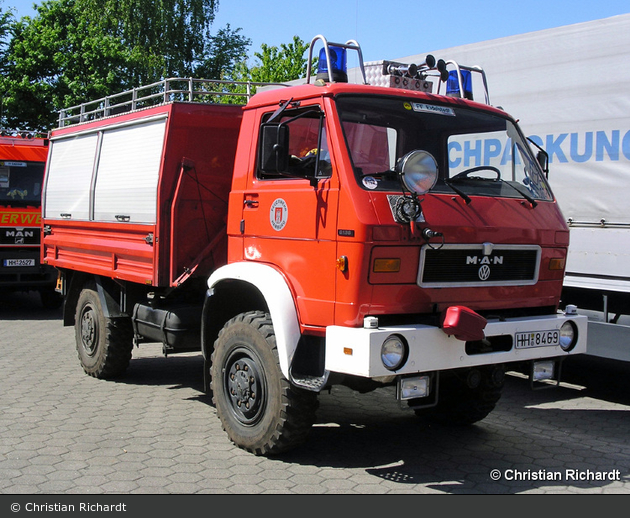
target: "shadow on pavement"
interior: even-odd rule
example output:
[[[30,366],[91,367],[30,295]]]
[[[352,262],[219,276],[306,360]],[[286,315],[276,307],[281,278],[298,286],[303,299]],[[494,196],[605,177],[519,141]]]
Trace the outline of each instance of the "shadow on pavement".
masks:
[[[0,290],[0,320],[60,320],[62,316],[62,312],[61,308],[53,309],[48,309],[43,306],[39,293],[34,291],[24,292],[17,292]]]

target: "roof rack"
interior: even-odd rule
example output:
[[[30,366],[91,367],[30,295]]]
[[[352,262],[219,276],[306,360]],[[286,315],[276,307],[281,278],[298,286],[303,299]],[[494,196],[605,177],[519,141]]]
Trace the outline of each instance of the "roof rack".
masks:
[[[138,87],[60,110],[58,122],[59,127],[98,119],[126,112],[177,101],[184,102],[216,103],[225,98],[233,98],[242,99],[246,103],[256,91],[256,87],[269,86],[288,86],[280,83],[264,83],[188,78],[178,78],[174,77]]]

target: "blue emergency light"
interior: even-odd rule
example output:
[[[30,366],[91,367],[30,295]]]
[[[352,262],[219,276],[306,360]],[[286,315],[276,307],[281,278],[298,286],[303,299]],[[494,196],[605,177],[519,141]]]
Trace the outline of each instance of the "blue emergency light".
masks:
[[[338,46],[328,45],[328,51],[331,63],[329,68],[325,48],[321,49],[319,54],[317,79],[328,81],[332,78],[332,82],[348,82],[347,71],[347,54],[346,49]]]
[[[472,79],[471,72],[467,70],[460,70],[461,77],[464,95],[462,96],[460,92],[458,74],[457,70],[451,70],[447,79],[446,92],[447,96],[458,97],[463,97],[473,101],[472,84]]]

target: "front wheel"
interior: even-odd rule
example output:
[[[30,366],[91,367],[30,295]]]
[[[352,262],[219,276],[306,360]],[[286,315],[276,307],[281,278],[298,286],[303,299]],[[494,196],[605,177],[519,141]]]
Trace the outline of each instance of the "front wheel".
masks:
[[[130,361],[133,347],[133,332],[130,319],[113,319],[105,317],[98,294],[94,289],[88,288],[82,291],[78,300],[75,318],[75,337],[78,356],[84,371],[91,376],[101,379],[108,379],[120,376],[126,369]]]
[[[504,380],[504,370],[502,366],[497,366],[493,368],[483,368],[448,374],[441,380],[438,398],[438,403],[435,407],[424,409],[415,410],[417,416],[424,419],[446,425],[470,425],[483,419],[493,411],[501,396]]]
[[[291,385],[281,372],[272,322],[268,314],[258,311],[241,314],[226,323],[215,342],[210,370],[213,401],[224,429],[233,443],[243,449],[257,455],[273,455],[287,451],[304,442],[313,424],[317,407],[317,393],[299,389]]]

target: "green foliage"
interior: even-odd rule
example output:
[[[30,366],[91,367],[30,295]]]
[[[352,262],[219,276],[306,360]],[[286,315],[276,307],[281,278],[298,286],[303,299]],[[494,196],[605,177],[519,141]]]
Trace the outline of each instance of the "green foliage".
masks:
[[[245,56],[250,41],[228,26],[212,37],[210,30],[218,0],[46,0],[37,7],[37,15],[32,18],[26,17],[16,22],[0,11],[0,45],[10,30],[12,36],[7,48],[0,56],[4,74],[0,78],[0,91],[5,92],[1,101],[5,124],[23,128],[44,131],[54,127],[59,109],[170,77],[187,77],[201,74],[208,78],[220,78]]]
[[[104,33],[95,25],[91,23],[89,14],[79,8],[77,0],[56,0],[42,3],[38,9],[38,15],[32,19],[24,18],[13,25],[13,36],[7,52],[7,69],[3,80],[5,117],[9,126],[18,126],[25,129],[48,130],[54,123],[57,110],[64,106],[76,104],[82,99],[102,97],[109,92],[119,90],[124,84],[124,71],[133,61],[133,56],[120,40],[109,34]]]
[[[304,56],[305,52],[309,49],[309,44],[301,40],[298,36],[293,36],[293,43],[285,44],[281,44],[280,49],[274,46],[269,46],[265,44],[261,44],[261,52],[257,52],[253,55],[259,60],[259,64],[253,67],[250,71],[251,80],[255,82],[261,82],[280,83],[298,79],[306,75],[307,65],[307,60]]]
[[[129,82],[137,85],[155,81],[172,76],[188,77],[194,75],[196,67],[206,58],[207,48],[212,40],[210,30],[218,4],[217,0],[76,0],[83,10],[89,14],[102,31],[119,39],[133,54],[135,68],[129,70]]]
[[[262,43],[260,52],[253,53],[257,60],[256,64],[250,68],[244,60],[232,67],[230,78],[236,81],[243,82],[277,84],[287,82],[305,77],[308,63],[305,54],[310,45],[295,35],[291,44],[280,44],[280,48]],[[252,94],[256,92],[256,86],[241,84],[225,88],[228,91],[242,94],[248,92]],[[235,103],[244,102],[243,97],[229,96],[223,96],[219,102]],[[316,66],[316,59],[313,64]]]
[[[260,52],[255,53],[257,62],[251,69],[247,64],[247,53],[252,41],[228,25],[212,34],[210,30],[219,0],[44,0],[36,9],[37,15],[15,20],[11,9],[0,13],[0,125],[46,132],[55,126],[59,110],[171,77],[192,77],[249,82],[278,83],[304,77],[306,70],[305,52],[309,46],[296,36],[291,43],[276,47],[263,44]],[[225,95],[214,97],[215,102],[245,102],[245,98],[226,94],[248,91],[246,85],[223,88]]]
[[[0,74],[4,75],[5,73],[6,60],[5,56],[10,34],[10,30],[13,19],[12,10],[4,11],[0,7]],[[0,124],[1,122],[1,112],[0,114]]]
[[[239,63],[246,59],[248,49],[252,42],[240,34],[241,29],[232,30],[228,23],[226,28],[219,30],[215,36],[210,36],[205,50],[205,54],[204,58],[195,69],[194,73],[195,77],[209,79],[231,79]]]

